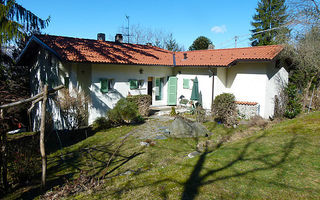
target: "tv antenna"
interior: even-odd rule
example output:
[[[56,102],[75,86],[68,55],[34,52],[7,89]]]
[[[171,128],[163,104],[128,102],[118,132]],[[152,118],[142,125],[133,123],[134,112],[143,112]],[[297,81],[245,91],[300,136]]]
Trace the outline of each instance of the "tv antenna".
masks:
[[[127,15],[125,16],[127,20],[127,27],[125,27],[125,30],[127,30],[127,34],[124,34],[125,37],[126,35],[127,39],[127,43],[130,43],[130,37],[133,35],[130,35],[130,16]]]

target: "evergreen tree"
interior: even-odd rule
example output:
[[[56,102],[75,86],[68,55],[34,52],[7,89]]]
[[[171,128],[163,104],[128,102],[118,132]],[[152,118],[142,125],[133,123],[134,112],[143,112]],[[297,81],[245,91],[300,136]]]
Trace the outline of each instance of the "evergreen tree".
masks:
[[[168,38],[165,42],[165,49],[172,51],[182,51],[183,49],[183,47],[180,47],[176,41],[173,37],[173,36],[171,33]]]
[[[17,3],[13,0],[0,0],[0,46],[10,41],[24,37],[25,33],[30,31],[39,30],[44,28],[49,24],[50,18],[44,20],[38,17],[30,11],[26,9]]]
[[[258,46],[274,44],[281,43],[286,37],[290,31],[288,28],[281,26],[285,25],[288,16],[286,13],[287,8],[285,4],[285,0],[260,0],[256,9],[256,13],[253,17],[253,22],[250,23],[253,27],[252,36],[250,39],[252,41],[251,46]],[[256,33],[258,32],[278,27],[282,28],[273,30],[260,33]]]
[[[210,44],[214,46],[212,42],[209,38],[203,36],[199,36],[193,43],[189,48],[190,51],[197,50],[199,50],[208,49],[208,48]]]

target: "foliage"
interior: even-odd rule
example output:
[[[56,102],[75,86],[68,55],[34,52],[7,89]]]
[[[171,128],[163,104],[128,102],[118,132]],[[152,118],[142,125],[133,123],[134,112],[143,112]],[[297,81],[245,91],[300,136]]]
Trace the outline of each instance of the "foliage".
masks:
[[[70,129],[81,128],[79,127],[83,126],[87,125],[88,111],[88,107],[90,100],[89,96],[84,93],[86,92],[82,91],[77,90],[79,89],[74,88],[73,89],[69,91],[68,89],[62,89],[56,99],[56,102],[59,106],[62,113],[62,115],[67,126]]]
[[[19,4],[14,0],[0,0],[0,30],[1,34],[0,41],[2,45],[12,40],[16,39],[20,39],[24,37],[25,33],[34,30],[38,30],[42,29],[46,27],[50,21],[50,18],[44,20],[38,17],[30,11],[26,9]]]
[[[212,41],[208,38],[203,36],[199,36],[199,37],[195,39],[191,46],[189,48],[190,51],[197,50],[203,50],[208,49],[208,48],[210,44],[213,45]]]
[[[100,117],[95,120],[94,121],[92,125],[94,131],[98,131],[107,129],[111,127],[110,121],[105,117]]]
[[[109,121],[114,125],[119,125],[121,124],[134,122],[137,119],[139,119],[139,116],[138,107],[136,103],[126,100],[128,99],[122,98],[116,103],[115,107],[107,112],[107,116]]]
[[[176,116],[177,115],[175,107],[171,107],[170,117],[171,116]]]
[[[237,123],[236,118],[237,120],[237,110],[235,102],[235,96],[232,94],[228,93],[224,93],[215,97],[213,105],[213,114],[218,118],[216,119],[229,126],[231,126]]]
[[[165,42],[165,49],[176,52],[179,51],[183,51],[184,48],[179,46],[179,45],[173,37],[172,33],[170,34],[169,35]]]
[[[145,116],[149,116],[150,112],[150,106],[152,103],[152,97],[149,95],[132,95],[125,98],[129,101],[135,103],[138,107],[138,108],[140,115]]]
[[[195,110],[196,121],[199,122],[203,123],[204,122],[207,120],[206,111],[201,105],[200,105],[196,107]]]
[[[287,96],[288,100],[286,106],[285,113],[284,111],[284,116],[290,119],[291,119],[297,116],[301,111],[301,106],[300,101],[301,101],[298,94],[296,86],[292,84],[289,84],[286,89]]]
[[[283,41],[280,40],[279,36],[283,35],[287,35],[291,31],[285,27],[278,29],[267,31],[268,32],[256,33],[258,32],[275,28],[285,25],[287,18],[285,0],[260,0],[256,9],[256,13],[253,17],[253,22],[250,24],[254,27],[251,31],[253,34],[250,39],[252,41],[251,46],[260,46],[265,45],[276,44]]]

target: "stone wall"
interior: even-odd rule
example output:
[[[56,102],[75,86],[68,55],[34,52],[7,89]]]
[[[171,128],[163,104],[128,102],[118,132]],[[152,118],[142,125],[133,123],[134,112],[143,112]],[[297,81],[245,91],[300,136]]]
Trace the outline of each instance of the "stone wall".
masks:
[[[249,119],[254,116],[257,115],[259,115],[260,107],[260,105],[259,104],[251,105],[253,104],[248,105],[250,104],[237,104],[237,106],[238,112],[240,117],[244,119]]]

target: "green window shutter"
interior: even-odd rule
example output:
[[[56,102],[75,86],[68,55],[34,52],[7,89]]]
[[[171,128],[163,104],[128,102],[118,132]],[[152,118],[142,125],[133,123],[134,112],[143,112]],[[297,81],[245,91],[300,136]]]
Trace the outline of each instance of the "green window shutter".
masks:
[[[175,77],[171,77],[169,78],[168,89],[168,94],[167,101],[168,105],[176,105],[177,101],[177,78]]]
[[[102,93],[107,93],[108,91],[108,79],[102,79],[100,80],[101,86],[101,88],[100,89]]]
[[[130,85],[130,89],[138,89],[138,80],[129,80]]]
[[[189,89],[190,84],[189,83],[189,79],[183,79],[183,89]]]

